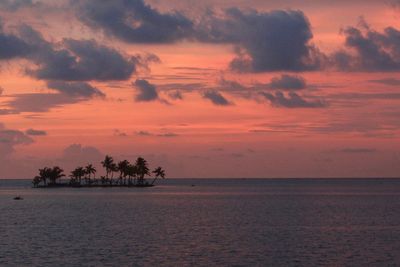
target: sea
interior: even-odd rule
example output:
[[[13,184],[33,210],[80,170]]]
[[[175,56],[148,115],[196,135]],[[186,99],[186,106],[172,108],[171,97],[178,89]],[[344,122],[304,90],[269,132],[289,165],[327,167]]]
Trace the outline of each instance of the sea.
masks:
[[[400,179],[164,179],[153,188],[59,188],[33,189],[29,180],[0,180],[0,266],[380,266],[400,266]],[[21,196],[22,200],[14,200],[14,196]]]

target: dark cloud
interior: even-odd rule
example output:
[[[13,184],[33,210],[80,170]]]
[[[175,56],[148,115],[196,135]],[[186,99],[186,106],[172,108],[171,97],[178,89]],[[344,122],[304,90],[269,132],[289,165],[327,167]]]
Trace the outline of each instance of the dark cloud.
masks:
[[[244,12],[236,8],[226,9],[224,16],[220,17],[210,13],[204,17],[198,28],[198,39],[205,42],[218,42],[231,43],[237,46],[236,52],[238,56],[229,64],[233,70],[244,72],[252,71],[256,72],[273,71],[301,71],[318,69],[322,55],[319,52],[310,42],[313,37],[309,21],[301,11],[287,10],[288,11],[276,10],[268,12],[260,12],[253,10],[248,12]]]
[[[133,57],[126,58],[115,49],[101,45],[93,40],[84,40],[64,39],[61,45],[65,48],[55,49],[54,45],[44,40],[40,33],[27,26],[20,27],[22,36],[35,48],[35,52],[30,54],[29,58],[39,66],[35,69],[28,69],[27,72],[39,79],[73,81],[100,80],[127,80],[136,70],[137,58]]]
[[[340,152],[347,153],[373,153],[377,152],[377,150],[373,148],[345,148],[341,150],[340,151]]]
[[[0,8],[4,9],[8,11],[15,11],[21,8],[29,7],[33,7],[37,5],[40,5],[40,3],[35,3],[31,0],[0,0]]]
[[[368,81],[372,83],[376,83],[392,86],[400,86],[400,80],[395,78],[387,78],[387,79],[371,80]]]
[[[34,142],[29,136],[22,132],[17,130],[8,129],[3,125],[5,124],[0,123],[0,158],[4,158],[6,157],[13,152],[14,152],[14,147],[18,145],[25,145],[30,144]]]
[[[105,97],[105,94],[98,89],[85,82],[75,82],[53,81],[49,81],[47,84],[48,88],[55,90],[63,94],[69,95],[73,97],[92,97],[96,96],[101,97]]]
[[[223,95],[218,92],[214,90],[208,90],[203,93],[203,98],[210,100],[213,104],[217,105],[224,106],[232,105],[232,103],[226,99]]]
[[[79,19],[91,28],[101,30],[108,36],[113,36],[130,43],[169,43],[184,40],[212,43],[227,43],[235,46],[237,57],[231,62],[230,67],[235,70],[244,72],[251,71],[257,72],[272,71],[301,71],[319,69],[323,55],[310,43],[313,36],[309,22],[303,12],[294,10],[276,10],[268,12],[260,12],[252,10],[246,12],[236,8],[225,9],[221,15],[209,10],[197,19],[191,19],[176,10],[169,13],[162,13],[140,0],[133,0],[129,1],[121,0],[114,1],[74,0],[74,5],[77,9]]]
[[[305,79],[299,76],[291,75],[284,74],[279,77],[273,77],[268,85],[271,89],[292,90],[301,90],[306,88],[307,86]]]
[[[289,92],[286,97],[283,92],[278,91],[273,94],[271,93],[261,92],[260,94],[270,101],[272,106],[276,107],[293,108],[322,108],[327,106],[325,102],[321,100],[308,101],[299,95],[293,92]]]
[[[18,37],[14,35],[5,33],[3,30],[3,26],[0,19],[0,60],[6,60],[20,57],[24,57],[26,56],[32,51],[30,45],[28,45],[25,41]]]
[[[106,1],[86,0],[80,1],[73,1],[78,9],[78,18],[90,27],[104,31],[107,36],[111,35],[127,42],[136,43],[171,43],[188,37],[192,34],[193,22],[177,11],[169,13],[162,13],[148,5],[141,0],[132,0],[128,1],[124,0]]]
[[[160,60],[156,55],[148,53],[143,55],[128,56],[123,54],[115,49],[98,43],[94,40],[86,40],[64,39],[59,43],[53,43],[46,41],[39,32],[27,25],[23,25],[18,28],[18,35],[5,34],[0,26],[0,59],[9,59],[20,57],[30,60],[35,64],[35,68],[27,68],[26,72],[31,75],[39,79],[50,80],[77,81],[84,81],[97,80],[101,81],[112,80],[127,80],[140,68],[149,69],[148,64],[156,62],[160,62]]]
[[[400,70],[400,31],[392,27],[385,28],[383,32],[378,32],[363,23],[365,25],[359,28],[355,27],[348,27],[343,30],[343,34],[345,35],[345,44],[348,49],[339,51],[332,55],[331,59],[334,65],[340,70],[363,71],[396,71]]]
[[[26,134],[32,136],[46,136],[47,134],[47,132],[42,130],[29,129],[25,131]]]
[[[133,84],[136,88],[138,92],[136,96],[135,95],[135,100],[139,102],[144,102],[153,101],[159,99],[158,93],[156,88],[155,85],[154,85],[143,79],[137,79]]]

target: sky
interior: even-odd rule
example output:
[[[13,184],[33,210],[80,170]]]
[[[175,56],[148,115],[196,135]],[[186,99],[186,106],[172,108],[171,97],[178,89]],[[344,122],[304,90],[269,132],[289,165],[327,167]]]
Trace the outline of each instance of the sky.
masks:
[[[107,1],[85,0],[0,0],[0,178],[32,178],[40,167],[60,165],[68,174],[74,167],[93,163],[98,169],[98,175],[104,173],[99,163],[107,153],[117,160],[127,159],[133,162],[137,156],[144,156],[153,168],[163,165],[168,177],[187,178],[384,177],[400,177],[400,1],[332,1],[190,0],[119,0]]]

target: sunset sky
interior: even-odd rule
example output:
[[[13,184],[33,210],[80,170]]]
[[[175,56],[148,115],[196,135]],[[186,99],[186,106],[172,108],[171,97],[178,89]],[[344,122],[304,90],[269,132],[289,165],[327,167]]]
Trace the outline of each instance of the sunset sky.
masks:
[[[107,153],[117,160],[126,158],[132,162],[139,155],[145,157],[153,167],[162,165],[170,177],[400,177],[400,1],[369,1],[221,0],[115,0],[111,1],[83,0],[0,0],[0,178],[32,178],[39,167],[60,165],[67,173],[74,167],[92,162],[99,168],[98,175],[103,173],[99,163]]]

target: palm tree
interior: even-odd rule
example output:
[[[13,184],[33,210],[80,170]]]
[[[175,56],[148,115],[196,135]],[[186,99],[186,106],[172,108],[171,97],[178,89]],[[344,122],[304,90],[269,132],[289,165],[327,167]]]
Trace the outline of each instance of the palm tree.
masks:
[[[51,183],[52,184],[56,184],[57,179],[59,179],[65,176],[65,174],[63,174],[64,170],[57,166],[56,166],[51,169],[49,167],[48,175],[49,175],[48,177]]]
[[[109,179],[109,175],[112,171],[113,165],[115,165],[114,162],[113,158],[110,156],[106,155],[104,161],[101,162],[102,166],[106,169],[106,175],[105,179],[107,180]],[[110,184],[112,183],[112,179],[111,178]]]
[[[77,167],[72,171],[70,176],[71,178],[71,183],[75,184],[76,183],[78,182],[79,185],[81,185],[81,180],[82,178],[85,174],[86,173],[84,168],[82,167]]]
[[[101,162],[102,166],[106,169],[106,177],[107,179],[110,172],[110,167],[113,163],[114,160],[113,159],[111,156],[106,155],[104,161]]]
[[[43,169],[39,169],[39,173],[40,181],[41,179],[46,187],[47,185],[47,179],[49,179],[51,170],[51,168],[45,167]]]
[[[42,180],[40,176],[35,176],[32,181],[32,183],[34,187],[38,187],[38,186]]]
[[[92,164],[88,164],[85,168],[86,175],[87,173],[88,175],[89,184],[91,184],[91,174],[93,174],[95,180],[95,175],[97,171],[93,166]]]
[[[49,185],[55,185],[57,182],[57,180],[65,176],[63,173],[64,171],[60,167],[56,166],[52,168],[46,167],[42,168],[44,169],[39,169],[39,175],[34,177],[33,181],[32,182],[35,187],[37,187],[42,180],[45,186],[47,186],[47,180],[49,180]]]
[[[144,183],[144,179],[145,175],[150,175],[147,161],[143,158],[142,157],[138,157],[135,164],[137,169],[138,179],[138,183],[139,185],[143,185]]]
[[[135,184],[135,179],[137,174],[137,170],[136,165],[130,164],[129,165],[127,168],[128,184],[131,185],[132,185],[132,176],[134,179],[133,184]]]
[[[113,183],[113,180],[114,172],[118,172],[118,167],[116,163],[115,165],[114,161],[110,166],[111,177],[110,180],[110,185],[114,184]]]
[[[129,161],[125,160],[118,162],[118,169],[120,173],[119,180],[120,178],[120,184],[122,184],[122,180],[124,177],[124,184],[126,184],[126,177],[128,174],[128,168],[130,164]]]
[[[163,179],[165,178],[165,172],[161,167],[157,167],[152,173],[156,174],[155,175],[155,177],[151,184],[152,186],[156,180],[160,177]]]
[[[111,156],[106,155],[104,160],[101,162],[106,171],[106,176],[101,176],[101,183],[105,185],[109,184],[111,187],[115,181],[113,181],[114,173],[119,172],[119,178],[115,183],[115,185],[130,185],[147,186],[154,185],[158,178],[165,178],[165,172],[160,166],[152,171],[149,170],[148,162],[144,158],[140,157],[136,159],[135,164],[130,164],[128,160],[123,160],[116,164]],[[58,185],[58,180],[64,176],[64,170],[57,166],[51,167],[53,168],[45,167],[39,170],[39,174],[33,178],[32,183],[34,187],[39,187],[42,182],[44,186],[49,186]],[[71,179],[69,184],[72,186],[77,185],[82,185],[82,178],[84,178],[88,186],[92,185],[92,176],[95,180],[96,173],[97,172],[95,168],[92,164],[87,164],[86,167],[78,167],[73,170],[69,176]],[[155,176],[150,185],[145,179],[146,176],[151,176],[152,173]]]
[[[70,178],[69,184],[72,185],[76,184],[78,180],[78,174],[76,170],[76,169],[72,171],[71,172],[69,176]]]

